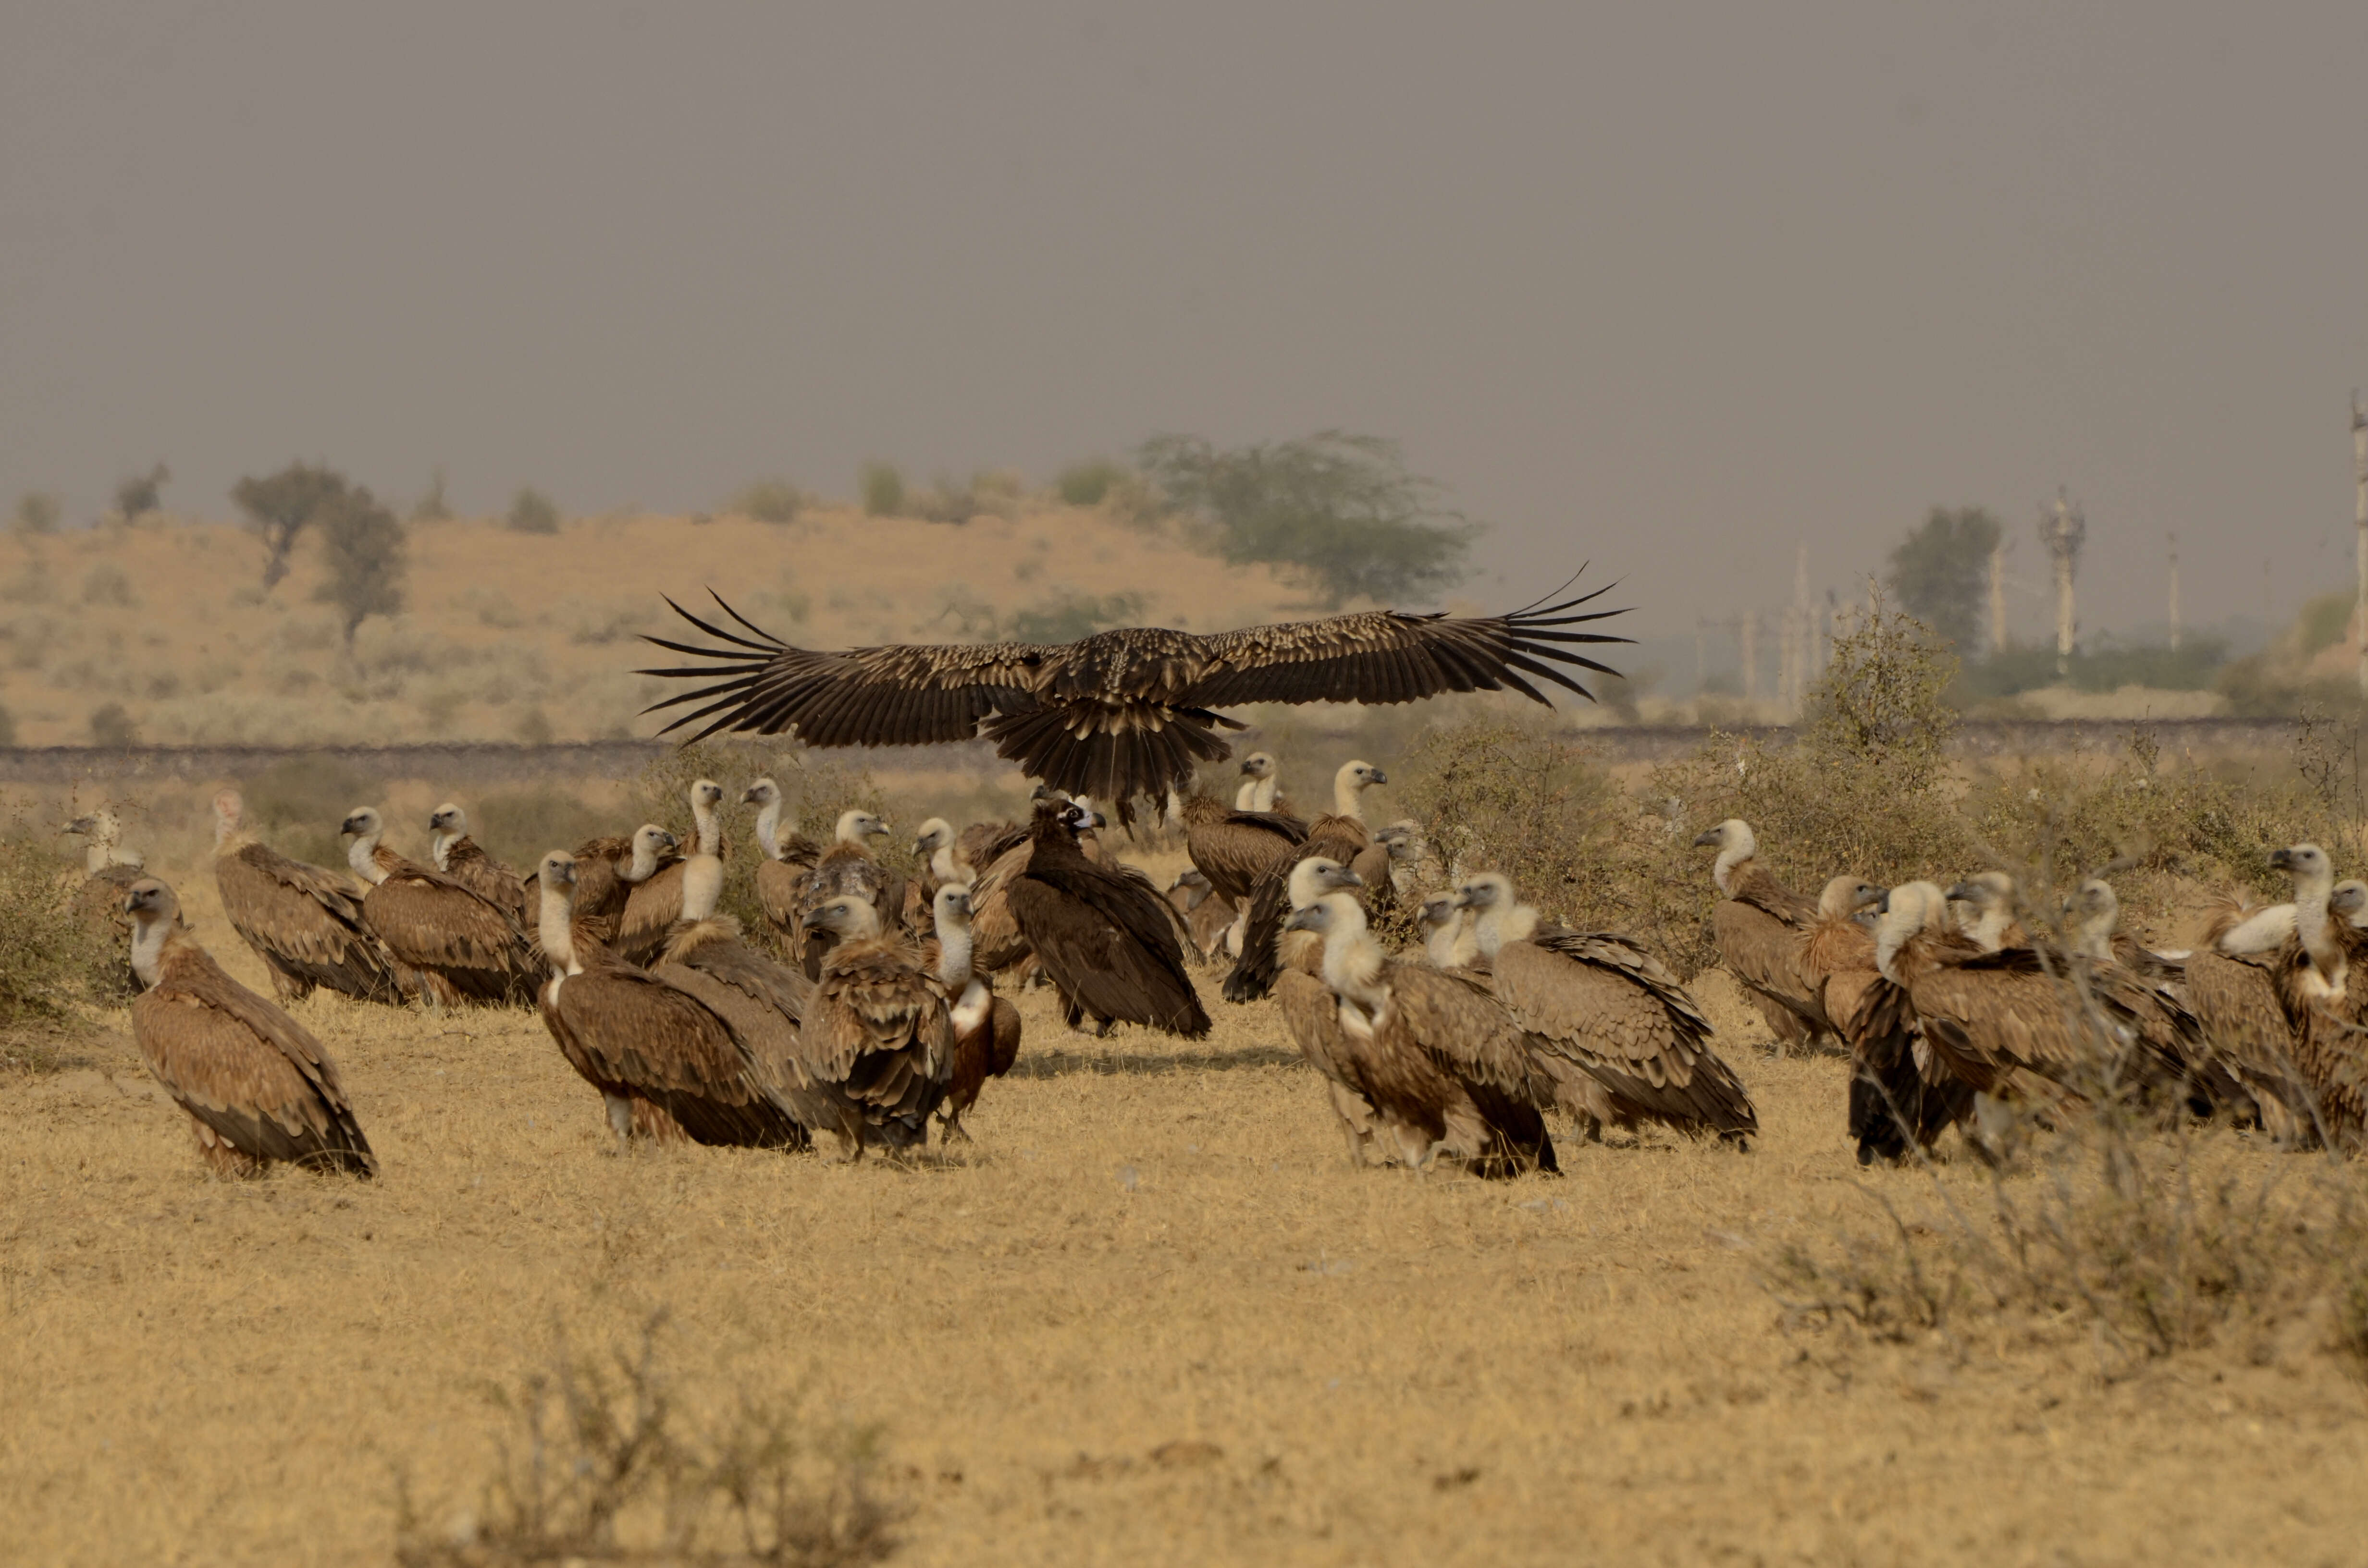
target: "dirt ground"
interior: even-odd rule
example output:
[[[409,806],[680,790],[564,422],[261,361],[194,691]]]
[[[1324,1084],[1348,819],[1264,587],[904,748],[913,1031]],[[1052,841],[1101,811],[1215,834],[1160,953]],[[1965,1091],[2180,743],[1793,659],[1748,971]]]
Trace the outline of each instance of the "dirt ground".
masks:
[[[1649,1134],[1640,1146],[1563,1146],[1565,1175],[1502,1184],[1349,1169],[1318,1088],[1269,1006],[1225,1007],[1207,1042],[1074,1037],[1031,995],[1021,1065],[972,1115],[975,1144],[909,1165],[712,1150],[612,1153],[598,1105],[528,1013],[426,1017],[318,997],[298,1010],[336,1055],[384,1171],[371,1185],[289,1171],[244,1186],[211,1180],[120,1028],[68,1047],[62,1071],[0,1076],[0,1561],[51,1563],[386,1562],[393,1552],[398,1477],[436,1519],[468,1510],[513,1423],[487,1393],[549,1362],[556,1333],[587,1344],[620,1340],[660,1307],[667,1364],[687,1408],[800,1396],[814,1420],[882,1426],[884,1487],[906,1508],[898,1562],[2359,1562],[2368,1514],[2368,1427],[2358,1378],[2305,1336],[2188,1353],[2109,1381],[2080,1335],[2017,1330],[1895,1347],[1792,1324],[1762,1280],[1770,1250],[1871,1212],[1863,1187],[1905,1192],[1926,1179],[1851,1164],[1839,1062],[1772,1058],[1727,1035],[1766,1130],[1748,1155]],[[198,878],[180,878],[201,935],[250,983],[261,978]]]

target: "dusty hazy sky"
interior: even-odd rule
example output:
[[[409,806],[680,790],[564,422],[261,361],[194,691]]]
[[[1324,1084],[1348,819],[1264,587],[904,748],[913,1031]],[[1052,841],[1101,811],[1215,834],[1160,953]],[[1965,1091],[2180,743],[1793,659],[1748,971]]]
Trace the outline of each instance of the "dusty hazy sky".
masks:
[[[2006,516],[2033,579],[2037,505],[2068,483],[2091,523],[2083,622],[2123,626],[2161,615],[2163,533],[2182,535],[2192,618],[2260,610],[2267,556],[2281,608],[2351,565],[2348,392],[2368,373],[2368,4],[1551,6],[507,5],[8,4],[0,16],[0,487],[56,489],[88,514],[123,470],[165,457],[178,506],[222,513],[233,478],[302,455],[406,497],[441,463],[460,505],[491,509],[529,481],[576,509],[703,506],[768,472],[844,494],[868,456],[928,471],[1011,464],[1035,473],[1169,429],[1243,441],[1336,426],[1394,436],[1491,531],[1473,596],[1497,604],[1591,556],[1664,631],[1788,597],[1793,548],[1805,540],[1820,588],[1863,571],[1933,501],[1986,503]]]

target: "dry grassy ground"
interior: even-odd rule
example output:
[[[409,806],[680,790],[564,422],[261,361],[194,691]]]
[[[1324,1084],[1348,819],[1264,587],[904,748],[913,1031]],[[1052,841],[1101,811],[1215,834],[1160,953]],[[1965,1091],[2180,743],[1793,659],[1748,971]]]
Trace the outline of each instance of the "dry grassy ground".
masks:
[[[624,1343],[654,1308],[671,1312],[660,1342],[687,1410],[801,1396],[812,1420],[884,1426],[884,1487],[909,1508],[900,1562],[2358,1562],[2368,1439],[2361,1384],[2302,1331],[2166,1359],[2109,1382],[2084,1338],[2039,1326],[1890,1347],[1786,1324],[1759,1271],[1770,1249],[1867,1212],[1858,1184],[1912,1197],[1925,1178],[1853,1167],[1841,1127],[1842,1068],[1731,1045],[1767,1130],[1748,1156],[1649,1136],[1641,1147],[1565,1148],[1565,1176],[1502,1185],[1349,1170],[1319,1092],[1269,1007],[1224,1008],[1208,1042],[1069,1037],[1034,997],[1021,1067],[973,1113],[975,1145],[907,1167],[740,1152],[611,1153],[597,1105],[529,1014],[426,1017],[318,998],[301,1012],[337,1055],[385,1172],[370,1185],[285,1172],[255,1185],[211,1182],[122,1034],[105,1031],[54,1075],[0,1077],[0,1560],[32,1562],[381,1562],[392,1554],[399,1474],[433,1521],[470,1508],[512,1422],[485,1392],[549,1363],[557,1324],[582,1344]],[[224,928],[204,877],[182,877],[201,935],[250,983],[256,966]]]

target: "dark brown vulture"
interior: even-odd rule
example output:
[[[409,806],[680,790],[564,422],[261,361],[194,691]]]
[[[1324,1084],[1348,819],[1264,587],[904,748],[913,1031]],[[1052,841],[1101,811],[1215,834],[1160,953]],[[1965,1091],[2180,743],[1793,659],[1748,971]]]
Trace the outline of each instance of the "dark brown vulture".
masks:
[[[822,853],[805,884],[800,915],[803,965],[809,976],[818,978],[824,958],[838,938],[832,926],[813,922],[811,915],[823,905],[842,898],[854,897],[872,904],[882,933],[902,934],[905,907],[904,880],[880,864],[865,841],[888,833],[890,824],[871,812],[851,809],[842,812],[836,825],[834,842]]]
[[[953,1033],[953,1070],[940,1114],[943,1124],[941,1142],[958,1137],[970,1141],[959,1119],[976,1100],[987,1077],[1003,1077],[1015,1062],[1021,1041],[1021,1020],[1015,1005],[995,994],[989,979],[973,969],[970,892],[967,884],[951,881],[938,888],[933,900],[934,952],[924,951],[925,962],[950,1001],[950,1021]]]
[[[1929,1070],[1932,1056],[1907,994],[1879,971],[1873,934],[1855,917],[1858,911],[1882,900],[1884,890],[1848,875],[1830,880],[1818,902],[1818,916],[1801,938],[1800,969],[1836,1031],[1850,1048],[1852,1071],[1848,1100],[1848,1128],[1861,1165],[1900,1163],[1912,1148],[1928,1149],[1950,1128],[1973,1112],[1974,1091],[1944,1069]]]
[[[453,879],[382,847],[383,820],[374,808],[361,807],[347,814],[339,830],[348,840],[348,866],[371,887],[361,902],[362,921],[401,964],[418,974],[423,999],[436,1007],[468,1003],[530,1006],[543,966],[510,913]]]
[[[603,1096],[610,1127],[621,1146],[650,1126],[635,1110],[644,1101],[667,1114],[658,1126],[710,1146],[806,1147],[808,1135],[748,1042],[737,1034],[727,1017],[678,984],[619,960],[598,938],[591,924],[572,921],[577,870],[573,857],[552,851],[539,868],[541,945],[561,971],[542,985],[538,996],[544,1023],[571,1065]]]
[[[1490,872],[1466,881],[1457,889],[1458,903],[1474,911],[1474,933],[1497,999],[1530,1038],[1540,1074],[1551,1086],[1554,1100],[1594,1141],[1606,1122],[1626,1129],[1649,1119],[1693,1137],[1711,1132],[1743,1148],[1758,1129],[1756,1113],[1743,1084],[1711,1047],[1712,1025],[1673,974],[1629,939],[1614,935],[1539,927],[1536,909],[1518,902],[1508,879]]]
[[[1247,1003],[1266,995],[1276,973],[1276,939],[1293,909],[1288,895],[1292,866],[1315,858],[1336,861],[1356,871],[1371,900],[1391,891],[1388,851],[1374,841],[1361,816],[1360,799],[1364,790],[1387,780],[1385,773],[1367,762],[1352,761],[1343,765],[1334,778],[1334,810],[1309,822],[1305,838],[1286,857],[1270,862],[1250,892],[1242,930],[1241,950],[1223,986],[1223,994],[1228,1002]]]
[[[128,890],[125,909],[133,926],[131,966],[145,989],[131,1006],[133,1033],[151,1074],[190,1118],[202,1158],[222,1175],[253,1176],[276,1160],[370,1177],[376,1171],[374,1157],[342,1089],[336,1065],[317,1040],[284,1011],[230,978],[180,922],[176,896],[162,881],[144,877]]]
[[[1329,1026],[1304,997],[1292,1005],[1304,1051],[1336,1090],[1333,1106],[1349,1135],[1352,1160],[1361,1164],[1372,1159],[1357,1134],[1360,1110],[1370,1109],[1372,1142],[1392,1160],[1416,1173],[1446,1153],[1483,1177],[1510,1177],[1532,1170],[1560,1168],[1540,1109],[1543,1087],[1523,1031],[1480,979],[1390,961],[1368,932],[1364,911],[1352,894],[1334,892],[1292,915],[1288,926],[1321,937],[1323,983],[1337,1002]]]
[[[1132,870],[1096,864],[1080,851],[1076,837],[1083,812],[1075,805],[1047,799],[1035,807],[1028,862],[1005,892],[1016,924],[1062,996],[1065,1019],[1073,1028],[1091,1016],[1100,1035],[1116,1020],[1133,1022],[1188,1038],[1204,1036],[1212,1026],[1185,970],[1181,943],[1171,911],[1148,881]]]
[[[1380,610],[1205,635],[1163,629],[1110,630],[1067,644],[907,645],[820,653],[788,646],[715,600],[736,631],[675,609],[721,646],[649,640],[703,663],[644,672],[700,683],[650,710],[698,705],[666,726],[701,738],[717,733],[795,733],[805,744],[825,747],[962,742],[982,733],[1030,777],[1071,793],[1113,802],[1121,824],[1132,824],[1137,797],[1159,801],[1189,781],[1197,765],[1231,756],[1218,731],[1244,727],[1213,710],[1245,703],[1404,703],[1452,691],[1511,689],[1550,706],[1531,677],[1593,699],[1565,668],[1613,673],[1573,647],[1628,641],[1578,627],[1622,612],[1582,610],[1595,594],[1478,619]]]
[[[1818,916],[1815,902],[1789,889],[1758,863],[1756,835],[1745,821],[1731,818],[1697,836],[1695,846],[1717,846],[1712,876],[1723,898],[1713,909],[1712,921],[1723,965],[1747,992],[1784,1049],[1804,1049],[1834,1030],[1798,966],[1800,937]]]
[[[2118,931],[2119,903],[2110,884],[2099,878],[2085,879],[2066,903],[2066,950],[2079,962],[2089,983],[2132,1010],[2140,1031],[2168,1040],[2185,1076],[2190,1107],[2197,1115],[2209,1117],[2216,1110],[2249,1120],[2259,1118],[2253,1095],[2209,1046],[2200,1022],[2186,1005],[2183,965],[2146,949],[2128,934]]]
[[[802,1057],[834,1114],[829,1125],[851,1160],[875,1141],[897,1152],[922,1146],[928,1119],[942,1102],[954,1074],[954,1039],[945,989],[921,970],[910,947],[882,936],[878,912],[871,901],[852,895],[827,901],[806,916],[808,926],[827,929],[836,939],[821,961],[822,971],[802,1025]]]
[[[321,986],[358,999],[401,1005],[416,978],[404,971],[362,919],[362,894],[344,875],[294,860],[264,846],[245,831],[242,797],[227,789],[217,794],[214,869],[221,898],[231,926],[262,960],[281,1002],[301,999]]]
[[[510,912],[522,929],[531,927],[535,915],[528,908],[524,883],[513,869],[492,859],[472,836],[466,812],[458,805],[449,801],[438,806],[429,816],[431,856],[435,868],[481,896]]]

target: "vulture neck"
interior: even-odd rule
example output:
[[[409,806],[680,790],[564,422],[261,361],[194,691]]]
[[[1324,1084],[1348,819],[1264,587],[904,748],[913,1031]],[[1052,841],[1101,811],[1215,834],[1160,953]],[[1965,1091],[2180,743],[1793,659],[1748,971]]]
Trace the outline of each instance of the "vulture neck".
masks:
[[[621,875],[621,880],[635,885],[647,881],[658,870],[657,851],[654,844],[637,835],[633,842],[631,861]]]
[[[85,869],[87,873],[94,876],[101,874],[118,862],[114,855],[112,836],[100,830],[85,847]]]
[[[435,868],[439,871],[450,872],[450,854],[453,846],[465,834],[439,830],[431,835],[431,856]]]
[[[1379,945],[1365,929],[1350,927],[1327,932],[1324,948],[1323,979],[1338,995],[1354,1004],[1371,1017],[1378,1017],[1389,996],[1380,979],[1384,959]]]
[[[1442,970],[1467,967],[1479,949],[1469,910],[1455,912],[1453,917],[1433,928],[1426,938],[1426,954],[1432,966]]]
[[[575,949],[572,925],[574,894],[572,888],[545,881],[541,887],[541,901],[538,919],[538,934],[543,952],[552,967],[567,976],[583,972]]]
[[[1263,778],[1253,778],[1246,781],[1237,793],[1235,809],[1259,812],[1272,812],[1279,781],[1272,776]]]
[[[695,825],[698,854],[709,857],[720,857],[720,837],[715,807],[700,796],[694,796],[691,801]]]
[[[706,920],[713,915],[723,892],[725,874],[722,859],[712,854],[703,852],[684,861],[681,919],[693,922]]]
[[[2011,920],[2011,914],[2004,899],[1979,906],[1979,914],[1965,934],[1986,953],[1998,952],[2003,947],[2007,929]]]
[[[2342,949],[2335,937],[2328,917],[2328,901],[2331,890],[2331,873],[2321,872],[2305,879],[2296,878],[2294,904],[2296,931],[2317,977],[2329,994],[2342,991],[2347,965]]]
[[[176,922],[172,916],[159,915],[137,926],[131,941],[130,960],[132,970],[144,990],[154,988],[161,980],[161,962]]]
[[[2092,918],[2077,929],[2070,949],[2073,953],[2100,962],[2112,960],[2112,934],[2114,922],[2109,918]]]
[[[1363,787],[1355,780],[1351,768],[1344,766],[1336,775],[1334,782],[1334,814],[1362,823],[1360,799]]]
[[[1534,933],[1540,918],[1535,906],[1517,903],[1508,908],[1493,905],[1481,913],[1474,924],[1473,931],[1479,953],[1493,960],[1507,943],[1525,941]]]
[[[756,819],[755,831],[765,858],[777,861],[782,858],[779,839],[779,826],[783,809],[783,801],[778,796],[763,804]]]
[[[936,930],[939,948],[936,976],[946,986],[957,992],[967,986],[973,976],[973,937],[968,922],[950,921],[941,916],[937,920]]]
[[[214,847],[218,855],[234,846],[243,837],[241,814],[217,807],[214,833]]]
[[[1731,897],[1739,871],[1748,867],[1756,857],[1756,842],[1747,835],[1736,843],[1722,848],[1713,864],[1713,871],[1715,884],[1722,893]]]
[[[1078,841],[1057,812],[1047,812],[1041,814],[1031,826],[1031,866],[1090,864]]]
[[[956,846],[950,842],[934,849],[930,860],[930,872],[939,883],[971,883],[975,881],[975,871],[957,858]]]
[[[368,886],[375,887],[384,881],[388,873],[377,864],[376,852],[382,830],[356,837],[347,846],[347,861],[349,869]]]

